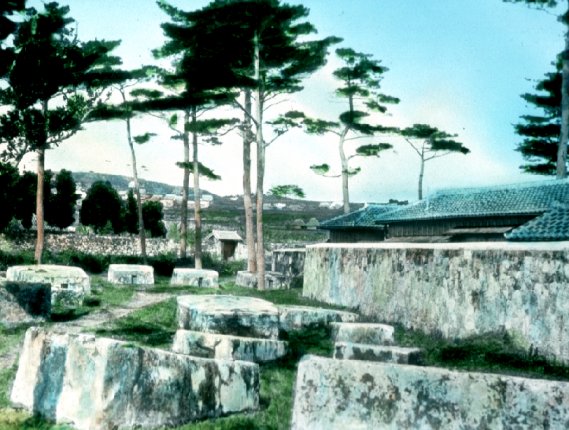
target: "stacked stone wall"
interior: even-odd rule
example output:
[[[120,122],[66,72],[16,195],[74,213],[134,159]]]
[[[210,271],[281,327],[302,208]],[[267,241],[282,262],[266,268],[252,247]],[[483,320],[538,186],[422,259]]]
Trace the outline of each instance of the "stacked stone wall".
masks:
[[[459,244],[345,244],[315,245],[307,248],[303,294],[308,297],[329,303],[358,309],[362,314],[380,321],[400,323],[405,327],[443,335],[448,338],[461,338],[480,333],[507,331],[525,348],[537,348],[539,352],[569,362],[569,253],[569,242],[514,244],[509,243]]]

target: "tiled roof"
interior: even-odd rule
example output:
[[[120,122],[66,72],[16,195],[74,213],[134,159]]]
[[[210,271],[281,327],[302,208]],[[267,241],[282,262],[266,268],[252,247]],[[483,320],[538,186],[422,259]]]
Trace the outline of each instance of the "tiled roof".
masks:
[[[236,231],[235,231],[213,230],[212,231],[211,235],[217,239],[217,240],[236,241],[241,241],[243,240]]]
[[[552,241],[569,240],[569,207],[565,207],[557,206],[544,213],[544,214],[528,222],[506,234],[505,236],[507,240],[516,241]]]
[[[551,180],[529,183],[478,188],[453,189],[442,191],[414,204],[376,216],[374,220],[376,224],[380,224],[401,221],[427,220],[460,217],[491,216],[496,215],[524,215],[539,214],[544,212],[556,203],[569,204],[569,180]]]
[[[372,227],[376,228],[375,219],[381,215],[396,210],[401,207],[400,205],[388,204],[372,204],[358,210],[324,221],[320,223],[320,228],[328,229],[331,228],[356,227]]]

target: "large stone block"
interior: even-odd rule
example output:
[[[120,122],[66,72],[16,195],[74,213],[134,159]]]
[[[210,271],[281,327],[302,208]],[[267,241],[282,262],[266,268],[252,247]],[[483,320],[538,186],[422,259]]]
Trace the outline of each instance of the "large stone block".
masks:
[[[124,342],[85,335],[58,334],[35,328],[27,330],[11,397],[11,404],[60,423],[70,423],[79,430],[97,430],[142,428],[151,429],[176,426],[192,421],[244,411],[251,411],[258,408],[259,373],[257,364],[239,361],[214,360],[192,357],[155,349],[140,348]]]
[[[307,356],[300,362],[297,375],[292,422],[292,429],[327,429],[481,429],[566,429],[569,422],[569,383],[563,382],[529,379],[490,374],[459,372],[442,369],[359,361],[342,361],[319,357]]]
[[[287,279],[283,274],[275,272],[271,272],[267,271],[265,274],[265,288],[269,290],[290,289],[290,284]],[[236,278],[236,285],[247,288],[257,289],[257,274],[252,272],[244,271],[238,271]]]
[[[278,306],[279,312],[279,319],[280,329],[287,332],[298,330],[309,327],[313,327],[317,325],[327,325],[333,322],[352,322],[358,320],[358,315],[350,312],[333,310],[306,306],[288,306]]]
[[[347,342],[363,344],[378,345],[390,345],[394,343],[394,327],[389,325],[370,323],[359,323],[339,322],[341,323],[331,322],[332,334],[332,339],[337,342]]]
[[[50,314],[44,315],[43,312],[39,314],[35,313],[31,313],[26,309],[25,305],[21,305],[16,297],[2,286],[0,284],[0,327],[11,329],[17,327],[34,325],[45,321],[45,318]],[[46,300],[47,304],[51,309],[51,297],[48,285]]]
[[[424,361],[424,354],[422,350],[418,348],[412,348],[392,346],[384,346],[364,344],[356,344],[348,342],[335,342],[334,353],[333,358],[337,359],[354,360],[359,360],[405,364],[421,365]]]
[[[207,333],[183,330],[177,330],[173,343],[172,350],[173,352],[208,358],[251,361],[259,363],[273,361],[283,357],[287,354],[287,342],[271,339],[263,339],[247,337],[242,337],[212,333]]]
[[[284,249],[274,250],[272,253],[272,264],[271,268],[272,272],[282,273],[285,277],[286,281],[290,288],[302,288],[303,280],[304,266],[306,251],[303,247],[299,249]]]
[[[154,285],[154,270],[152,266],[145,265],[123,264],[110,264],[108,270],[108,282],[115,284],[134,285]]]
[[[0,289],[3,288],[13,296],[16,301],[22,308],[28,314],[35,317],[49,318],[51,314],[51,285],[47,283],[4,282],[0,282]]]
[[[90,294],[90,280],[86,273],[81,268],[69,266],[49,265],[30,265],[28,266],[13,266],[8,268],[6,277],[8,281],[31,283],[47,283],[51,285],[51,301],[53,305],[74,306],[80,305],[85,295]]]
[[[279,323],[278,309],[270,302],[255,298],[224,295],[179,296],[177,300],[178,324],[179,328],[200,332],[224,334],[239,336],[278,339]]]
[[[218,279],[219,277],[218,271],[201,269],[181,268],[175,268],[172,275],[170,282],[171,285],[182,285],[209,288],[219,288],[219,283]]]

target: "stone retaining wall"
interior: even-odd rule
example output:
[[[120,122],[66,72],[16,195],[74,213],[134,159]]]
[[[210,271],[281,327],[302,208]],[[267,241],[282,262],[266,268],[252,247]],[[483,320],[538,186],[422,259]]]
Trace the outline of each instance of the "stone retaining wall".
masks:
[[[315,245],[307,248],[303,295],[329,303],[358,309],[363,315],[432,333],[440,333],[447,338],[464,337],[475,334],[507,330],[524,348],[537,347],[539,352],[569,362],[569,262],[569,242],[523,244],[501,243],[425,244],[337,244]]]
[[[109,255],[140,255],[140,249],[138,236],[89,235],[67,234],[46,234],[46,244],[45,249],[54,252],[58,252],[70,250],[76,251],[88,254]],[[177,244],[167,239],[161,238],[146,238],[146,244],[147,256],[154,256],[169,253],[177,253],[178,248]],[[16,246],[19,250],[33,250],[35,246],[35,237],[20,241]]]

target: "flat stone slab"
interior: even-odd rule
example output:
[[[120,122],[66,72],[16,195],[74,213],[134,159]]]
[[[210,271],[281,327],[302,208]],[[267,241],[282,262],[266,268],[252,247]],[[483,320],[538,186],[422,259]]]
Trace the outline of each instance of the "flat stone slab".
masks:
[[[224,295],[187,295],[177,297],[178,327],[183,329],[208,333],[215,333],[246,337],[277,339],[279,330],[279,316],[278,309],[271,303],[262,299]]]
[[[354,323],[344,322],[336,323],[331,323],[332,335],[332,340],[339,342],[348,342],[361,344],[380,345],[392,345],[394,342],[394,327],[386,324],[364,323]]]
[[[422,349],[392,346],[383,346],[363,344],[357,344],[346,342],[336,342],[335,345],[333,358],[337,359],[352,360],[360,360],[393,363],[419,365],[423,364],[424,360],[424,354]]]
[[[7,271],[6,277],[8,281],[31,283],[47,283],[51,285],[51,299],[52,305],[75,306],[80,305],[85,295],[89,294],[91,290],[90,285],[90,279],[83,269],[71,266],[49,265],[23,265],[9,267]]]
[[[266,271],[265,274],[265,289],[270,290],[290,289],[290,283],[287,279],[285,275],[281,273]],[[257,289],[257,274],[252,272],[244,271],[238,271],[236,278],[236,285],[247,288]]]
[[[333,310],[306,306],[278,306],[279,312],[279,319],[280,329],[287,332],[323,324],[327,325],[333,322],[352,322],[358,320],[358,315],[350,312]]]
[[[31,328],[26,333],[11,396],[12,404],[59,423],[68,423],[80,430],[98,430],[139,428],[150,429],[178,426],[192,421],[259,409],[259,369],[257,364],[240,361],[214,360],[187,356],[157,349],[141,348],[128,343],[86,335],[76,335],[49,332],[38,328]]]
[[[251,361],[253,362],[262,363],[276,360],[286,355],[288,351],[287,342],[271,339],[263,339],[247,337],[241,337],[228,335],[182,330],[177,330],[173,343],[172,351],[178,353],[208,358]]]
[[[569,420],[569,383],[565,382],[530,379],[500,375],[450,371],[445,369],[359,361],[335,360],[321,357],[307,356],[299,364],[297,376],[291,429],[297,430],[312,429],[453,429],[565,429]]]
[[[182,285],[198,287],[213,288],[219,288],[219,280],[218,282],[219,275],[217,271],[201,269],[181,268],[175,268],[170,281],[170,285]]]
[[[108,282],[115,284],[132,285],[154,285],[154,270],[152,266],[146,265],[118,264],[110,264],[108,270]]]

